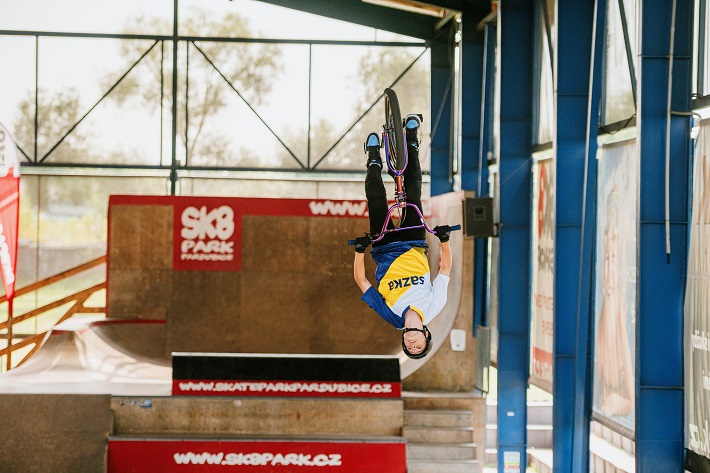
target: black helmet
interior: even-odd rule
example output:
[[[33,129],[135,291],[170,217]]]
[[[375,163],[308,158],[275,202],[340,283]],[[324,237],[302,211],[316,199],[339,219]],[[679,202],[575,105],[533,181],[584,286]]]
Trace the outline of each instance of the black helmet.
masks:
[[[402,350],[409,358],[414,359],[420,359],[426,357],[432,348],[431,337],[431,333],[425,324],[422,329],[412,328],[405,328],[402,332]],[[415,354],[411,354],[408,350],[404,342],[404,334],[410,331],[415,331],[423,333],[425,336],[425,342],[426,344],[423,350],[419,353]]]

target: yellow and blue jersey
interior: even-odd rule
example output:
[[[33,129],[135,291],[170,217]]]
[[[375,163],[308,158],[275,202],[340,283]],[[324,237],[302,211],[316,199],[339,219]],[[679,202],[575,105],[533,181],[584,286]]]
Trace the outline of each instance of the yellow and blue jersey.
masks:
[[[424,324],[430,322],[442,309],[446,301],[449,278],[444,275],[439,275],[432,284],[430,277],[430,270],[426,252],[427,248],[426,240],[415,240],[411,241],[399,241],[371,249],[371,254],[377,266],[376,275],[376,285],[363,294],[362,299],[386,321],[400,330],[404,327],[404,314],[411,308],[419,314]]]

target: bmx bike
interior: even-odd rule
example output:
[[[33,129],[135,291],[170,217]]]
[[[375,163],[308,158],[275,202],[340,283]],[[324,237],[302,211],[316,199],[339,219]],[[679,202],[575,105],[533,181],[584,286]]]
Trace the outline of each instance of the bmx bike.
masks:
[[[408,163],[408,155],[406,143],[406,132],[401,115],[398,99],[394,89],[386,88],[384,92],[385,104],[385,122],[383,126],[381,145],[385,151],[385,160],[389,173],[393,178],[395,183],[394,202],[389,208],[381,231],[377,234],[364,233],[373,244],[384,238],[387,233],[418,228],[424,228],[428,233],[436,234],[435,230],[428,225],[420,209],[415,205],[407,201],[403,175]],[[401,226],[405,219],[406,212],[411,209],[415,211],[421,223],[417,225]],[[462,225],[449,226],[450,231],[460,230]],[[357,240],[348,240],[348,245],[356,245]]]

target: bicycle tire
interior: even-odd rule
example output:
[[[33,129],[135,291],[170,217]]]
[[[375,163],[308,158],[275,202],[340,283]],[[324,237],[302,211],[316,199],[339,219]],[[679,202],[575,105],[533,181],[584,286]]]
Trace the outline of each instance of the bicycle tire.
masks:
[[[388,159],[390,168],[395,171],[402,171],[405,165],[403,125],[397,96],[394,89],[386,88],[384,92],[385,98],[385,133],[387,133],[389,144],[390,142]]]

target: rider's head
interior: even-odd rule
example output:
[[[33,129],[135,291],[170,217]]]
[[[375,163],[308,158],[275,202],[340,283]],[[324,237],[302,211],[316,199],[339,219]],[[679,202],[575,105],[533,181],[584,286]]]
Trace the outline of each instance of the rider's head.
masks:
[[[402,350],[409,358],[416,359],[424,358],[430,352],[432,347],[431,340],[431,334],[426,325],[422,325],[423,329],[413,328],[404,328],[402,335]]]

